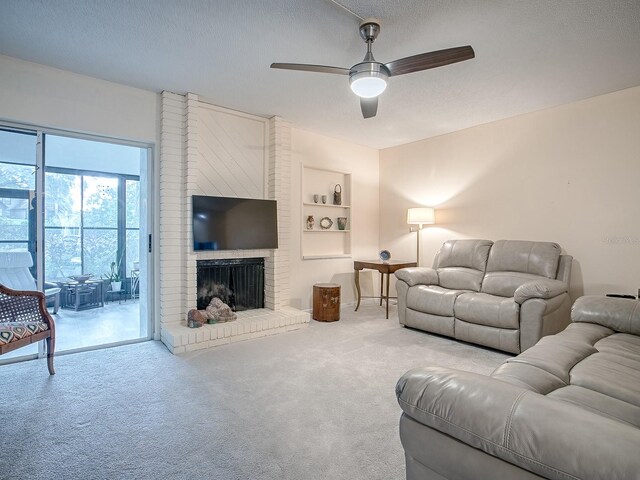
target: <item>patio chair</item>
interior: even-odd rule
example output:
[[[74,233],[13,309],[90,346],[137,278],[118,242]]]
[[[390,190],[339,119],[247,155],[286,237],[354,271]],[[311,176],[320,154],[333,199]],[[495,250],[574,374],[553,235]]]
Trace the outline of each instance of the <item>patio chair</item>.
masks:
[[[10,289],[0,283],[0,355],[42,340],[46,340],[47,352],[47,363],[50,376],[55,374],[53,362],[55,343],[55,322],[46,307],[45,295],[41,292],[35,291],[21,291]]]
[[[29,268],[33,266],[33,260],[30,252],[26,251],[16,251],[12,252],[0,252],[0,283],[9,288],[20,291],[30,291],[37,290],[36,282],[31,273]],[[53,313],[57,314],[60,304],[60,295],[61,289],[54,284],[46,282],[44,292],[47,302],[53,301]]]

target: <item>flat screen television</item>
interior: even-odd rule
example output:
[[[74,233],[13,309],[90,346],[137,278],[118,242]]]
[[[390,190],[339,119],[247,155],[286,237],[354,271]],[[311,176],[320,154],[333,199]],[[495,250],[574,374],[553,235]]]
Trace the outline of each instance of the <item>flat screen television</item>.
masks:
[[[277,201],[271,200],[201,196],[192,196],[194,250],[274,249],[278,248],[277,219]]]

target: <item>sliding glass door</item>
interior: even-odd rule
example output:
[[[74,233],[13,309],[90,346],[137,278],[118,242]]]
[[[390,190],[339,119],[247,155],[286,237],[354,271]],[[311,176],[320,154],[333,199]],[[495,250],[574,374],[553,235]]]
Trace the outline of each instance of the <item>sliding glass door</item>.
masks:
[[[149,207],[146,201],[149,182],[149,148],[43,132],[24,136],[33,140],[31,152],[27,153],[26,143],[21,147],[22,157],[31,156],[31,164],[26,160],[10,162],[20,137],[5,137],[17,133],[0,130],[0,151],[8,151],[4,156],[0,152],[0,168],[10,169],[11,175],[2,175],[0,186],[0,207],[7,205],[0,213],[0,250],[31,252],[35,266],[40,258],[42,285],[60,287],[60,309],[53,315],[56,322],[56,351],[63,352],[148,339],[151,333],[147,304],[147,275],[148,255],[147,246]],[[41,207],[35,203],[38,180],[42,182],[44,194]],[[34,353],[19,348],[14,355]],[[42,138],[37,147],[34,138]],[[37,168],[38,157],[42,168]],[[38,272],[33,268],[34,279]],[[3,267],[0,259],[0,273]]]

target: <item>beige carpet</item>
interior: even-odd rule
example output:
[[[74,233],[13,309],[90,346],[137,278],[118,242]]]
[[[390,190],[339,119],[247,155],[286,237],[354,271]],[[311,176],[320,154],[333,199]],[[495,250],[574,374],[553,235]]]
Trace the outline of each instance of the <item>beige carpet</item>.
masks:
[[[307,329],[178,356],[171,355],[159,342],[150,342],[56,358],[57,375],[49,378],[44,360],[0,366],[0,478],[5,479],[125,479],[369,479],[404,479],[404,456],[398,436],[399,409],[394,394],[395,382],[405,371],[416,366],[437,364],[488,374],[508,356],[501,353],[400,327],[396,318],[384,319],[384,310],[372,301],[356,313],[344,308],[341,321],[327,324],[313,321]]]

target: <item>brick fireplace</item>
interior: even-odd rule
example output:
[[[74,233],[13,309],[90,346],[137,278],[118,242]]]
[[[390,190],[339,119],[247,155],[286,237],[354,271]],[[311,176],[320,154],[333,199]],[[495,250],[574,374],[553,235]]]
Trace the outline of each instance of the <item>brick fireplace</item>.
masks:
[[[194,94],[180,95],[163,91],[161,109],[160,186],[160,338],[171,352],[179,353],[287,331],[307,326],[310,314],[289,307],[289,262],[291,206],[290,190],[291,174],[291,139],[290,126],[277,117],[267,119],[225,109],[202,102]],[[208,195],[232,197],[276,199],[278,206],[278,250],[194,251],[192,247],[191,200],[192,195]],[[194,329],[186,327],[186,315],[189,309],[197,307],[198,292],[197,277],[197,261],[264,258],[264,308],[240,311],[237,321]]]

